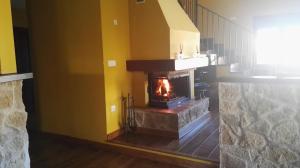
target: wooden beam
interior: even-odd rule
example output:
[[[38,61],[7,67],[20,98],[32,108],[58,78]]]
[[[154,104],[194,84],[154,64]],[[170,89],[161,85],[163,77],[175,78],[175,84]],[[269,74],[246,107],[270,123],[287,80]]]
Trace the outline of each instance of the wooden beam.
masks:
[[[182,59],[174,60],[176,59],[160,60],[127,60],[126,62],[127,70],[130,71],[135,71],[154,72],[164,72],[175,71],[192,69],[200,67],[208,66],[208,61],[207,57],[201,57],[197,58]]]

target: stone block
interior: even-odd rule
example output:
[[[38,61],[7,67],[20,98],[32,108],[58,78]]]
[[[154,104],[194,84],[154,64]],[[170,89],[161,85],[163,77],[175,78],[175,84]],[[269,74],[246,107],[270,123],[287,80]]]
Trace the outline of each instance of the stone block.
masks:
[[[273,147],[267,147],[265,151],[262,152],[262,157],[273,162],[274,163],[278,163],[282,164],[288,162],[294,162],[298,160],[298,158],[297,154],[286,148],[277,147],[271,146]]]
[[[278,168],[280,167],[275,164],[269,161],[264,159],[261,157],[260,157],[253,163],[249,163],[253,165],[249,166],[247,165],[248,168],[255,168],[253,167],[260,168]]]
[[[248,112],[246,111],[242,113],[241,116],[241,126],[242,128],[246,128],[256,122],[258,119],[257,115],[254,113]]]
[[[286,121],[281,123],[273,128],[271,132],[270,140],[274,142],[277,142],[285,144],[293,144],[298,143],[296,142],[300,140],[299,134],[299,130],[298,125],[295,121],[289,120],[291,121]]]
[[[13,100],[14,104],[14,107],[19,110],[25,111],[25,106],[23,102],[22,95],[22,81],[15,81],[13,85],[14,101]]]
[[[300,161],[297,161],[293,163],[293,166],[296,167],[300,167]]]
[[[240,148],[236,146],[224,145],[221,147],[223,152],[233,156],[242,160],[251,160],[250,154],[249,151],[248,151],[244,148]]]
[[[258,133],[267,136],[265,137],[269,137],[269,133],[271,129],[271,128],[270,124],[266,121],[262,119],[261,119],[254,124],[249,127],[249,129],[250,131]]]
[[[0,111],[10,108],[13,106],[13,88],[11,84],[6,83],[2,83],[2,85],[0,82],[0,94],[1,92],[0,97]]]
[[[239,116],[227,114],[228,115],[221,115],[221,120],[224,125],[225,125],[229,128],[230,128],[232,132],[236,135],[241,135],[240,121]]]
[[[235,142],[237,138],[231,133],[230,129],[225,126],[222,126],[220,130],[221,130],[220,133],[220,141],[222,145],[234,145],[234,141]]]
[[[22,130],[26,129],[27,113],[25,112],[11,112],[11,114],[10,112],[6,118],[5,123],[6,124],[11,127],[18,129],[22,129]]]
[[[23,164],[25,163],[23,158],[25,158],[23,156],[29,157],[28,154],[28,145],[28,136],[26,132],[11,128],[7,127],[9,128],[6,128],[5,133],[4,135],[1,135],[1,143],[4,144],[2,149],[4,158],[5,158],[4,167],[29,167],[29,164]]]
[[[252,149],[259,150],[263,149],[265,147],[267,143],[264,137],[258,134],[246,131],[245,134],[244,139],[243,137],[241,141],[240,142],[240,146],[246,148]]]
[[[282,102],[286,104],[295,105],[296,105],[297,102],[296,97],[294,93],[294,88],[297,86],[289,85],[284,85],[280,84],[282,85],[275,85],[274,87],[273,94],[272,99],[274,99],[278,102]],[[274,91],[275,89],[276,91],[275,93]]]
[[[246,163],[242,160],[236,157],[235,157],[225,153],[221,155],[220,162],[220,168],[244,168],[246,167]]]
[[[6,117],[6,113],[2,111],[2,113],[0,110],[0,132],[1,132],[4,126],[5,119]]]
[[[248,83],[247,88],[248,89],[244,89],[241,91],[243,95],[242,98],[247,104],[248,106],[248,111],[254,113],[261,115],[272,112],[277,106],[278,108],[278,103],[274,102],[272,99],[272,97],[270,98],[262,94],[262,91],[254,85],[249,85]]]
[[[292,109],[286,108],[280,108],[275,110],[266,117],[266,118],[270,123],[274,124],[274,125],[279,123],[285,120],[291,120],[294,112],[293,111]]]
[[[239,114],[240,110],[238,106],[237,102],[225,100],[220,99],[220,104],[219,109],[220,113],[224,114],[228,114],[237,115]]]
[[[239,99],[241,95],[240,89],[240,85],[236,84],[238,85],[232,84],[222,84],[222,88],[221,86],[219,90],[220,99],[231,101],[234,101]]]

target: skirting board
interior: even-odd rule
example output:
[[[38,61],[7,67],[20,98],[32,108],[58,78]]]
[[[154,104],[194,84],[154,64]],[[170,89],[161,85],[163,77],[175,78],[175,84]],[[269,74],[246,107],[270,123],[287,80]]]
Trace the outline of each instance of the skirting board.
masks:
[[[138,134],[144,134],[160,136],[168,137],[173,138],[177,138],[178,140],[178,134],[177,132],[165,131],[153,129],[145,128],[141,128],[139,127],[137,128],[135,133]],[[117,130],[107,135],[107,140],[110,141],[118,137],[119,136],[123,135],[125,132],[123,130],[119,129],[120,130]]]
[[[119,136],[120,136],[125,132],[121,129],[119,129],[107,135],[107,140],[110,141],[118,137]]]

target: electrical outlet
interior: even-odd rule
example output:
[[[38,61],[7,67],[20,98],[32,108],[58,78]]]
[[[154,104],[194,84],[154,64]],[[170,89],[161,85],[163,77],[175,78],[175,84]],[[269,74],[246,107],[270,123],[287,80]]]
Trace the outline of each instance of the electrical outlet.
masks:
[[[108,67],[116,67],[117,65],[117,64],[116,60],[108,60]]]
[[[117,110],[117,109],[116,105],[112,105],[111,108],[111,112],[116,112]]]

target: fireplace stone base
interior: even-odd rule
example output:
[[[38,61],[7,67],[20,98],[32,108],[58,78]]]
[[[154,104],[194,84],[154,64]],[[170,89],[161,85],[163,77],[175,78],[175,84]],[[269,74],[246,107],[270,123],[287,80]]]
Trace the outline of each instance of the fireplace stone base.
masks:
[[[208,97],[200,100],[192,100],[185,104],[176,108],[171,109],[167,109],[149,108],[151,107],[143,108],[135,108],[136,116],[136,120],[138,128],[141,132],[153,133],[153,134],[165,136],[170,136],[176,138],[180,138],[190,131],[197,127],[197,123],[201,122],[203,117],[208,113],[209,101]]]

